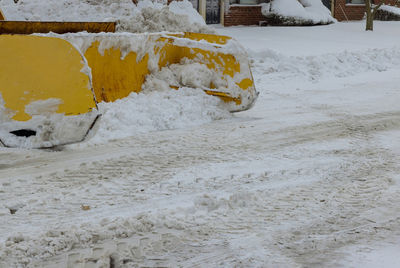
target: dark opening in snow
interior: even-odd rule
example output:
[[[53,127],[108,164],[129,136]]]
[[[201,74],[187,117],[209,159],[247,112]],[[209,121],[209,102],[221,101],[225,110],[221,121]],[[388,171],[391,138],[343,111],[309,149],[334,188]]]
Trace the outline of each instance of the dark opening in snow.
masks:
[[[21,129],[19,130],[11,131],[10,133],[20,137],[27,137],[34,136],[36,135],[36,131],[28,129]]]

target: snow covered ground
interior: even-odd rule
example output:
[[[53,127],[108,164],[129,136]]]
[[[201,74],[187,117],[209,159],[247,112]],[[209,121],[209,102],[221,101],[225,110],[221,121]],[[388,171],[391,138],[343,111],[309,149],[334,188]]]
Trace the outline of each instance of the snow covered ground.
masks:
[[[112,140],[107,143],[88,143],[67,146],[57,151],[0,149],[0,267],[28,266],[35,267],[242,267],[398,267],[400,262],[399,252],[400,232],[400,142],[400,22],[376,22],[375,31],[366,33],[362,22],[303,28],[263,27],[216,28],[219,33],[234,36],[248,49],[259,98],[253,109],[230,116],[210,116],[203,120],[191,113],[188,118],[186,106],[175,100],[168,109],[176,110],[173,121],[158,109],[145,110],[153,115],[147,118],[165,129],[149,127],[150,123],[137,121],[138,126],[134,136]],[[204,108],[212,102],[198,103]]]

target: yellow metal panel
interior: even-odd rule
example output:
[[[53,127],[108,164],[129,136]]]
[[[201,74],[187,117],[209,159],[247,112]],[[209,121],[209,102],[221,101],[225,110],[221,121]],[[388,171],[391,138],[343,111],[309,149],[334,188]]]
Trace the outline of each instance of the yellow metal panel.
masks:
[[[219,44],[223,45],[227,43],[230,39],[233,39],[231,37],[218,35],[206,34],[189,32],[185,32],[183,36],[185,38],[186,38],[198,41],[203,40],[205,40],[210,43]]]
[[[105,50],[103,55],[100,54],[98,49],[99,43],[95,41],[85,53],[85,56],[92,70],[93,86],[97,101],[113,102],[114,101],[128,96],[132,92],[140,92],[146,76],[149,72],[148,67],[148,55],[147,55],[137,62],[137,55],[135,52],[131,52],[122,59],[120,49],[116,48],[112,48]]]
[[[27,121],[32,117],[25,112],[25,107],[32,102],[51,98],[60,99],[61,103],[58,107],[57,113],[62,113],[68,115],[77,115],[91,111],[96,105],[91,87],[90,78],[81,71],[84,66],[82,58],[80,54],[71,44],[64,40],[56,38],[33,36],[11,35],[0,35],[0,92],[5,103],[5,107],[9,109],[15,114],[12,119],[19,121]]]
[[[164,67],[170,64],[175,64],[180,63],[180,60],[184,58],[193,59],[197,59],[197,61],[207,65],[207,67],[216,71],[220,71],[220,73],[233,77],[235,73],[240,72],[240,64],[233,55],[204,50],[203,49],[178,46],[173,44],[173,39],[170,39],[166,45],[156,52],[160,55],[160,59],[159,64],[160,68]],[[162,41],[163,37],[159,40]]]
[[[151,52],[151,57],[158,57],[158,64],[160,68],[173,64],[179,64],[184,57],[206,65],[210,69],[224,76],[229,76],[233,79],[236,74],[240,73],[242,68],[249,70],[249,66],[241,66],[235,55],[224,53],[224,46],[231,37],[193,33],[185,33],[183,34],[169,34],[170,37],[163,35],[151,35],[147,45],[155,45],[154,55]],[[140,92],[146,77],[149,73],[148,66],[149,55],[147,53],[143,59],[138,59],[136,52],[131,52],[124,58],[121,57],[121,48],[115,47],[105,50],[103,56],[99,51],[99,43],[95,41],[85,53],[85,56],[92,70],[93,86],[97,101],[114,101],[126,97],[132,92]],[[232,102],[239,106],[242,103],[241,96],[232,97],[226,92],[220,92],[211,89],[216,87],[211,83],[208,87],[210,90],[205,90],[206,93],[220,98],[226,102]],[[174,41],[178,38],[190,39],[196,42],[202,40],[204,40],[211,44],[210,50],[193,47],[175,45]],[[235,83],[243,90],[254,88],[253,79],[248,71],[250,77],[245,77],[240,81]]]
[[[228,75],[233,78],[238,73],[241,71],[240,62],[237,61],[234,55],[221,52],[217,52],[209,50],[205,50],[198,48],[193,48],[174,45],[174,39],[169,39],[162,36],[159,40],[160,42],[166,41],[165,46],[161,47],[156,53],[160,54],[159,66],[161,68],[170,64],[178,64],[182,58],[192,59],[207,65],[207,67],[225,75]],[[196,41],[205,40],[211,43],[220,44],[225,44],[231,37],[193,33],[185,33],[184,38],[188,38]],[[241,89],[246,90],[254,85],[252,76],[248,78],[245,78],[237,84]],[[179,37],[179,35],[172,35],[175,37]],[[212,88],[211,84],[209,87]]]

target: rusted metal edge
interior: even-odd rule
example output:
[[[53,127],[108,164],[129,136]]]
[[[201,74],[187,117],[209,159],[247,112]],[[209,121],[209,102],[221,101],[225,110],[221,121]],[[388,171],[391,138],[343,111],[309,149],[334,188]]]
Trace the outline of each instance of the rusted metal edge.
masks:
[[[0,21],[4,21],[5,19],[4,13],[3,15],[1,8],[0,10]]]
[[[116,26],[116,22],[57,22],[35,21],[0,21],[0,34],[24,34],[43,33],[47,33],[52,32],[60,34],[67,33],[73,33],[85,31],[92,33],[109,32],[115,32]]]

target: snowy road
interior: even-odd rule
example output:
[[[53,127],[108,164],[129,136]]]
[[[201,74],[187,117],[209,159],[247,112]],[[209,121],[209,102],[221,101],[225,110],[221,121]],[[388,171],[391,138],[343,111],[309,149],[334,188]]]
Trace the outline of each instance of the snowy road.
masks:
[[[395,267],[400,261],[396,254],[400,238],[400,76],[400,48],[385,47],[375,51],[375,61],[360,53],[356,62],[346,61],[339,72],[335,66],[319,66],[327,56],[276,58],[269,50],[253,52],[253,71],[260,97],[255,107],[232,118],[180,129],[151,132],[133,137],[90,146],[68,146],[59,151],[0,149],[0,266],[24,265],[42,267],[137,267],[222,267],[360,267],[367,264],[370,253],[383,248],[395,252],[389,255],[379,254],[370,263],[381,257],[389,261],[386,267]],[[384,60],[389,49],[396,54],[389,54],[390,61]],[[300,64],[316,67],[299,69]],[[231,31],[239,35],[235,27]]]

